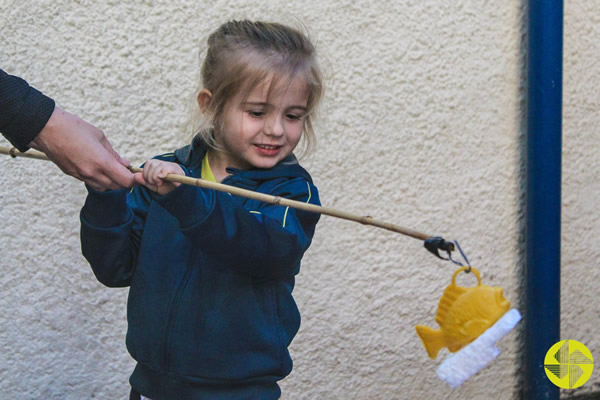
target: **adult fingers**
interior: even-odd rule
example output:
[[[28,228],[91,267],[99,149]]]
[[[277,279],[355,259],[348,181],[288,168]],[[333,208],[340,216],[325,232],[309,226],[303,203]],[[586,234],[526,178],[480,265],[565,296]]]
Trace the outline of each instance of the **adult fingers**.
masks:
[[[100,141],[101,144],[112,157],[124,166],[127,168],[130,164],[129,160],[123,157],[116,151],[114,149],[111,144],[106,137],[106,136],[103,135],[101,140]]]
[[[100,157],[89,161],[85,164],[79,166],[78,176],[74,175],[85,182],[96,190],[113,190],[125,188],[133,186],[134,182],[133,174],[124,166],[111,156],[107,155],[104,157]]]
[[[110,180],[107,188],[111,189],[126,188],[133,186],[134,182],[133,174],[127,169],[124,165],[112,158],[110,162],[104,165],[104,169],[100,173],[100,177],[104,176]]]
[[[133,174],[134,178],[134,183],[137,185],[146,186],[147,184],[142,172],[138,172]]]
[[[131,187],[134,182],[133,174],[125,167],[129,166],[129,161],[121,157],[114,149],[106,137],[104,135],[100,142],[108,154],[109,158],[104,165],[104,175],[108,176],[112,182],[120,187]]]

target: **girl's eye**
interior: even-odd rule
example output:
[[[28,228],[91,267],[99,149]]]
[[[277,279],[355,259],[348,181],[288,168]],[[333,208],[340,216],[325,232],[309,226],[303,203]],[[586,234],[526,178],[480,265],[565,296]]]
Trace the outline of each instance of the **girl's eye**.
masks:
[[[286,117],[291,120],[300,120],[304,117],[302,115],[292,114],[287,114]]]
[[[266,114],[262,111],[248,111],[249,114],[253,117],[254,117],[258,118],[263,116]]]

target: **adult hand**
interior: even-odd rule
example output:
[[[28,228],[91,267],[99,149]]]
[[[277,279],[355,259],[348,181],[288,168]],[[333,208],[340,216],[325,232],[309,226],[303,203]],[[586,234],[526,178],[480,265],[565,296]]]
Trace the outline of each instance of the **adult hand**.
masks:
[[[94,189],[98,191],[131,187],[134,182],[133,174],[126,168],[130,163],[121,157],[112,147],[102,131],[76,116],[56,107],[48,122],[37,137],[28,146],[43,152],[65,173],[85,182]]]

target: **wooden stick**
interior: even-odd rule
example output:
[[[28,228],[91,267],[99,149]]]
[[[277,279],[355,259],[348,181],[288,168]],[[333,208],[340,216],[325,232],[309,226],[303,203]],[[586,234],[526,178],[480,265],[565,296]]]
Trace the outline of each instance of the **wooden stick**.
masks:
[[[227,185],[190,177],[173,174],[166,175],[165,180],[198,187],[206,188],[268,203],[295,208],[300,210],[317,213],[360,223],[364,225],[370,225],[418,239],[425,240],[432,236],[421,232],[385,222],[376,220],[369,216],[361,216],[327,207],[320,206],[261,193],[256,192]],[[9,148],[0,146],[0,154],[6,154],[12,157],[25,157],[45,160],[49,160],[45,154],[39,151],[31,150],[25,153],[20,152],[14,148]],[[142,172],[143,169],[130,166],[129,169],[133,172]]]
[[[43,160],[49,160],[45,153],[39,151],[33,150],[24,153],[19,151],[15,147],[10,148],[2,146],[0,146],[0,154],[4,154],[9,155],[14,158],[19,157],[31,158]]]

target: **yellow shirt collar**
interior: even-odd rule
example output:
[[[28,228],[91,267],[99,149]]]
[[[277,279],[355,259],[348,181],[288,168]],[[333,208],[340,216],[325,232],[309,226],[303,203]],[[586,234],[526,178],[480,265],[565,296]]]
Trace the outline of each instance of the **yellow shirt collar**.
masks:
[[[216,180],[211,170],[208,158],[208,152],[207,152],[204,157],[202,162],[201,173],[201,179],[213,182],[217,183],[216,182]]]

